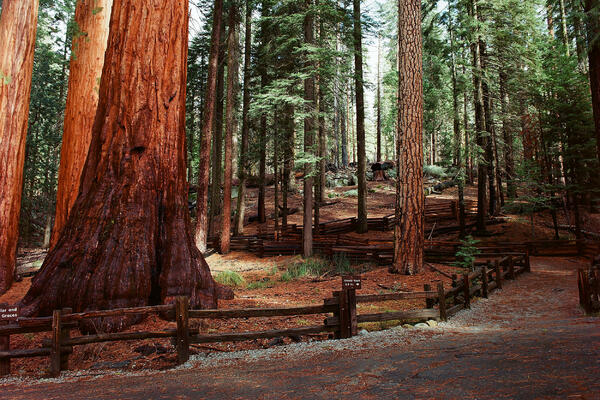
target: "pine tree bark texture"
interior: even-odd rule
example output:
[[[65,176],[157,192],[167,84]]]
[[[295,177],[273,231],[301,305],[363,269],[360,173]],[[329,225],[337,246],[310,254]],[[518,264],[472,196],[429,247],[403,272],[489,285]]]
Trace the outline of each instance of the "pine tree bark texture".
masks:
[[[112,0],[99,0],[95,2],[80,0],[76,4],[75,19],[80,33],[73,38],[72,53],[69,69],[69,80],[66,104],[60,162],[56,204],[55,219],[50,245],[54,247],[67,220],[69,213],[78,194],[81,175],[91,140],[92,128],[98,102],[98,93],[109,31],[109,26]]]
[[[51,315],[53,310],[68,307],[77,312],[173,302],[176,296],[187,295],[193,307],[216,307],[218,297],[232,297],[232,292],[216,284],[202,255],[194,245],[188,210],[187,195],[185,143],[185,102],[188,31],[188,4],[177,0],[116,0],[113,5],[108,44],[100,89],[100,98],[93,128],[90,149],[83,171],[80,191],[69,218],[56,245],[49,253],[21,304],[24,315]],[[140,320],[140,316],[112,318],[90,322],[89,330],[116,331]]]
[[[227,254],[230,250],[231,224],[231,205],[232,183],[233,138],[237,130],[237,122],[236,113],[238,86],[238,44],[239,40],[238,33],[238,17],[237,6],[232,4],[229,9],[229,29],[227,43],[228,54],[227,83],[226,129],[225,142],[224,165],[223,206],[223,215],[221,223],[220,250],[221,254]]]
[[[599,37],[600,33],[600,0],[585,0],[585,8],[587,25],[589,48],[588,52],[589,72],[592,100],[596,136],[597,152],[598,159],[600,160],[600,41]]]
[[[354,73],[356,96],[356,132],[358,167],[357,169],[358,191],[358,201],[357,232],[364,233],[368,231],[367,214],[367,193],[366,170],[366,145],[364,119],[365,121],[364,100],[363,64],[362,49],[362,34],[361,17],[360,0],[354,0],[353,5],[354,27],[354,51],[355,69]]]
[[[421,271],[423,263],[424,225],[423,153],[423,93],[422,68],[421,0],[398,0],[399,68],[398,72],[399,82],[398,109],[397,164],[396,208],[397,224],[395,228],[395,253],[392,271],[407,274],[415,274]]]
[[[211,40],[205,97],[203,117],[201,150],[198,170],[197,213],[197,219],[195,231],[195,243],[197,247],[201,252],[205,252],[207,248],[208,210],[208,198],[211,146],[212,134],[213,125],[215,121],[215,112],[218,66],[220,35],[222,22],[223,0],[215,0],[213,14],[213,23],[212,27]]]
[[[29,107],[38,11],[38,0],[4,0],[0,20],[0,295],[11,287],[14,276],[18,238],[18,229],[23,181],[23,171],[25,155],[25,146],[28,124]]]

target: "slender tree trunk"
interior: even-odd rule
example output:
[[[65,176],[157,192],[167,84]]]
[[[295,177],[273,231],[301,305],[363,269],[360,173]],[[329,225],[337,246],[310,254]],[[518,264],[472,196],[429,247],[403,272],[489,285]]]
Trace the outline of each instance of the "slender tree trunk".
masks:
[[[172,303],[177,295],[189,296],[192,307],[216,307],[218,298],[224,296],[231,298],[234,293],[215,284],[203,256],[194,245],[188,212],[185,151],[185,124],[186,60],[188,37],[188,4],[177,0],[165,0],[160,3],[141,3],[131,0],[116,0],[113,5],[106,58],[101,81],[98,109],[93,128],[90,149],[83,171],[80,191],[57,245],[50,251],[21,304],[23,315],[51,315],[53,310],[69,307],[78,312],[89,310],[142,306],[159,303]],[[86,330],[112,331],[122,329],[140,320],[141,316],[124,316],[91,321]]]
[[[7,291],[12,285],[16,263],[16,255],[18,239],[18,230],[23,182],[23,171],[30,99],[34,52],[37,27],[38,0],[4,0],[0,20],[0,161],[0,251],[0,295]]]
[[[573,22],[574,32],[576,43],[576,50],[578,61],[579,67],[581,71],[587,74],[588,70],[586,64],[586,56],[587,50],[586,39],[584,34],[584,30],[580,14],[583,12],[582,4],[580,0],[570,0],[570,5],[572,10],[573,18]]]
[[[499,77],[499,82],[502,118],[502,126],[504,145],[505,177],[506,175],[507,194],[508,198],[516,198],[516,187],[514,183],[514,158],[513,154],[514,150],[514,139],[508,115],[510,99],[506,87],[508,78],[505,71],[501,70]]]
[[[277,236],[279,229],[279,184],[280,180],[279,167],[279,135],[275,134],[273,138],[273,159],[274,181],[274,231]]]
[[[304,200],[303,219],[303,257],[311,257],[313,253],[313,234],[312,229],[313,193],[312,162],[307,162],[304,168],[304,177],[303,196]],[[316,109],[315,98],[315,83],[314,76],[310,75],[304,79],[304,97],[307,107],[306,111],[307,115],[304,119],[304,151],[307,156],[312,156],[312,151]],[[306,44],[310,46],[314,45],[314,29],[313,4],[312,0],[305,0],[306,10],[306,14],[304,18],[304,40]],[[313,64],[308,58],[305,62],[305,68],[310,71]]]
[[[471,46],[473,59],[474,106],[475,112],[475,126],[476,144],[481,150],[485,150],[485,141],[483,136],[486,129],[486,125],[484,109],[484,99],[482,81],[482,68],[481,59],[480,36],[478,28],[474,28],[476,29]],[[488,174],[487,166],[484,160],[479,157],[477,161],[478,169],[478,176],[477,180],[478,190],[477,221],[477,230],[482,233],[486,231],[487,205],[487,193],[486,182]],[[477,24],[478,18],[478,0],[471,0],[471,16]]]
[[[348,128],[347,117],[348,115],[346,111],[348,104],[344,105],[342,100],[340,107],[340,118],[341,140],[341,160],[343,168],[348,168],[349,163],[348,150],[348,133],[347,126]]]
[[[472,160],[470,148],[471,148],[471,143],[469,127],[469,116],[467,108],[468,104],[468,99],[467,90],[463,90],[463,114],[464,136],[465,157],[466,179],[468,184],[473,184],[474,181],[473,174]],[[462,72],[463,76],[466,76],[466,68],[464,64],[463,65]]]
[[[239,74],[238,55],[238,45],[239,41],[238,30],[238,17],[237,6],[233,2],[229,10],[229,28],[227,44],[228,59],[227,78],[227,92],[226,125],[224,165],[223,206],[223,216],[221,221],[220,250],[221,254],[227,254],[230,250],[231,222],[231,209],[232,179],[233,143],[233,139],[236,134],[237,128],[237,123],[236,112]]]
[[[225,23],[221,23],[219,54],[219,66],[217,78],[217,98],[215,108],[215,119],[213,135],[212,158],[212,180],[210,188],[210,213],[208,235],[215,234],[215,226],[217,218],[222,214],[222,194],[221,190],[222,186],[223,170],[223,121],[224,111],[225,87],[226,43],[225,45],[226,37]]]
[[[424,227],[423,153],[423,91],[421,17],[421,0],[398,0],[399,69],[398,74],[399,81],[398,128],[397,151],[398,156],[397,171],[396,201],[395,252],[392,271],[407,274],[416,274],[422,270],[423,261]]]
[[[290,186],[290,178],[293,167],[293,152],[295,129],[294,112],[295,112],[293,104],[285,104],[285,130],[286,136],[284,144],[284,160],[282,180],[282,227],[287,227],[288,221],[287,219],[288,215],[288,197]]]
[[[81,174],[91,139],[91,132],[98,101],[98,88],[103,65],[108,36],[112,0],[101,0],[94,3],[87,1],[78,1],[75,12],[75,19],[80,33],[73,38],[73,49],[70,63],[69,84],[67,95],[60,160],[55,219],[50,245],[54,246],[59,239],[60,233],[67,220],[70,210],[78,194]]]
[[[240,158],[240,162],[238,174],[239,181],[237,203],[237,210],[235,218],[234,231],[235,235],[243,235],[245,212],[246,180],[248,172],[248,160],[249,137],[250,117],[249,113],[250,105],[250,97],[251,65],[252,27],[252,5],[251,0],[246,0],[245,31],[244,79],[243,96],[242,123],[242,132]],[[275,175],[277,171],[275,167]]]
[[[201,151],[198,172],[197,213],[197,222],[195,232],[195,243],[198,249],[202,252],[206,251],[207,238],[208,208],[208,194],[209,178],[210,156],[212,133],[215,117],[215,113],[218,67],[219,50],[222,19],[223,0],[215,0],[213,15],[213,21],[207,80],[205,98],[203,117],[202,136]]]
[[[459,104],[458,96],[459,96],[455,55],[454,24],[453,18],[450,14],[448,24],[448,28],[450,39],[451,67],[452,81],[453,105],[453,118],[454,140],[454,158],[458,173],[458,203],[459,237],[463,239],[466,235],[465,216],[464,191],[464,186],[465,178],[462,170],[461,143]]]
[[[567,25],[567,21],[565,5],[565,1],[563,0],[559,0],[560,9],[561,15],[561,22],[563,43],[565,47],[565,51],[567,56],[570,56],[570,46],[569,42],[570,42],[568,34]]]
[[[482,86],[484,105],[484,110],[485,130],[487,134],[484,140],[484,157],[487,168],[487,172],[489,195],[489,206],[488,213],[495,216],[497,209],[497,195],[495,181],[495,176],[494,153],[493,148],[494,126],[492,118],[492,109],[493,105],[488,84],[486,72],[488,68],[488,62],[487,47],[484,41],[480,41],[481,73]]]
[[[380,69],[381,47],[381,38],[378,34],[378,40],[377,63],[377,78],[376,101],[376,133],[377,139],[376,158],[377,163],[382,161],[381,148],[382,144],[381,131],[381,94]]]
[[[588,54],[589,68],[589,74],[594,118],[596,137],[597,153],[598,158],[600,162],[600,39],[597,38],[600,36],[600,15],[597,10],[600,5],[600,0],[585,0],[585,11],[587,15],[587,25],[589,48]]]
[[[354,28],[354,57],[355,65],[354,75],[356,94],[356,129],[358,164],[357,179],[358,177],[358,199],[357,232],[364,233],[368,231],[367,214],[367,193],[366,170],[366,150],[364,98],[363,64],[362,49],[362,32],[361,19],[360,0],[354,0],[353,4]]]

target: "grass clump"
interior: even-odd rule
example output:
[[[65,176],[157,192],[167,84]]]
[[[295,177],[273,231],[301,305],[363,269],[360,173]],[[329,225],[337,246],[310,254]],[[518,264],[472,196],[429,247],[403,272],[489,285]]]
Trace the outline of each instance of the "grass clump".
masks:
[[[246,287],[247,289],[252,290],[260,289],[269,288],[274,286],[274,282],[270,280],[259,280],[261,281],[250,282]]]
[[[350,264],[350,261],[345,253],[336,253],[333,257],[332,262],[336,273],[341,275],[344,274],[352,274],[353,270]]]
[[[356,189],[352,189],[343,193],[343,196],[346,197],[357,197],[358,195],[358,190]]]
[[[246,282],[244,278],[238,273],[234,271],[227,270],[220,272],[214,277],[215,281],[223,285],[228,286],[236,287],[244,285]]]
[[[288,267],[286,271],[280,277],[281,281],[288,282],[300,278],[308,276],[320,276],[329,269],[329,265],[324,261],[320,259],[316,258],[309,258],[299,263],[294,264]]]

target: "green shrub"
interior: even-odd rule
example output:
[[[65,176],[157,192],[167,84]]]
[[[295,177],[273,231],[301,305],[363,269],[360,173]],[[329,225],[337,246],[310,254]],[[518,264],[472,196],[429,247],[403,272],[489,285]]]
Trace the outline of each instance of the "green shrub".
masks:
[[[447,176],[445,169],[443,167],[435,165],[427,165],[423,166],[424,174],[432,177],[443,178]]]
[[[236,287],[241,286],[245,284],[245,280],[239,273],[232,271],[226,270],[228,271],[221,271],[214,277],[215,281],[223,285]]]
[[[476,245],[480,241],[473,239],[472,235],[468,235],[464,240],[461,240],[461,245],[456,253],[456,261],[451,265],[463,268],[471,268],[474,261],[476,257],[480,252]]]
[[[357,197],[358,195],[358,190],[356,189],[352,189],[343,193],[343,196],[346,197]]]

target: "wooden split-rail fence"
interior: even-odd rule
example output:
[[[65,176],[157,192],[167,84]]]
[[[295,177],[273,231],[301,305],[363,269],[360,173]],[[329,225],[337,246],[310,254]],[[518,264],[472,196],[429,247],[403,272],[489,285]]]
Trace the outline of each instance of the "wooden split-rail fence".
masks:
[[[470,307],[474,295],[485,297],[493,290],[501,287],[506,279],[514,279],[520,274],[529,270],[529,259],[526,253],[519,254],[515,253],[484,262],[475,264],[472,272],[453,278],[452,287],[446,288],[442,282],[437,283],[436,291],[426,284],[423,292],[395,292],[383,294],[357,295],[355,289],[344,288],[333,293],[333,297],[325,299],[322,304],[287,308],[214,309],[208,310],[190,309],[188,297],[177,297],[175,304],[73,313],[70,309],[54,310],[52,317],[30,318],[19,318],[0,326],[0,376],[10,374],[11,358],[50,357],[50,375],[55,377],[68,368],[69,358],[75,346],[107,342],[141,340],[159,338],[172,338],[175,343],[178,364],[188,362],[190,354],[190,345],[202,343],[231,342],[280,337],[293,337],[326,333],[332,333],[335,338],[348,338],[357,334],[359,323],[386,321],[416,322],[433,319],[444,321],[462,309]],[[190,326],[190,320],[203,319],[267,318],[272,317],[318,315],[330,314],[321,325],[299,327],[251,332],[202,333],[199,328]],[[128,316],[146,316],[152,314],[176,322],[176,328],[152,331],[99,333],[77,336],[70,335],[85,321]],[[357,312],[357,304],[412,299],[425,299],[425,309],[363,314]],[[29,334],[50,331],[51,338],[42,342],[42,347],[33,349],[10,349],[10,335]]]

